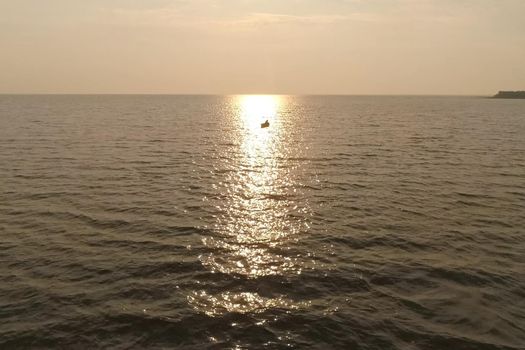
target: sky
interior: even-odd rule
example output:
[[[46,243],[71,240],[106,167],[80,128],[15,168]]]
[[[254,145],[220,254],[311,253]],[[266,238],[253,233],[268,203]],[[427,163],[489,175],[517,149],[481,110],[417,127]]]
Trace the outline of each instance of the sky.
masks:
[[[525,90],[525,0],[88,0],[0,0],[0,93],[125,93],[180,94],[401,94],[490,95],[500,90]]]

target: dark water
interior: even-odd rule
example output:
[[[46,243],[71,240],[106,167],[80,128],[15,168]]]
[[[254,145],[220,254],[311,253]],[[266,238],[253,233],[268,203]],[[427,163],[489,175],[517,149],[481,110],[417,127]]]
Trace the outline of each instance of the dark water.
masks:
[[[345,349],[523,349],[525,345],[525,101],[473,98],[389,97],[22,96],[0,96],[0,348],[130,348],[239,349],[272,348]],[[259,128],[264,119],[271,121],[268,129]]]

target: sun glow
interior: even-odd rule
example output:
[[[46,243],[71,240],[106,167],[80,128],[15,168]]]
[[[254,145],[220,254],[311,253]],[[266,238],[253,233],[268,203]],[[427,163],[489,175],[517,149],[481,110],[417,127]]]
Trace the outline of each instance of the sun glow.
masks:
[[[239,97],[239,103],[241,112],[240,114],[244,122],[244,126],[253,129],[260,128],[260,124],[267,120],[268,120],[271,126],[273,121],[276,121],[281,103],[281,97],[268,95],[248,95]]]

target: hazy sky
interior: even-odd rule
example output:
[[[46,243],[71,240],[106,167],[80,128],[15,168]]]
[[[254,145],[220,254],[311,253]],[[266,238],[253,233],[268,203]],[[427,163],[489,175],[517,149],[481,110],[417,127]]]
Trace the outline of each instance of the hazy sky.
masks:
[[[525,89],[525,0],[0,0],[0,93],[271,93],[354,94],[491,94],[500,89]]]

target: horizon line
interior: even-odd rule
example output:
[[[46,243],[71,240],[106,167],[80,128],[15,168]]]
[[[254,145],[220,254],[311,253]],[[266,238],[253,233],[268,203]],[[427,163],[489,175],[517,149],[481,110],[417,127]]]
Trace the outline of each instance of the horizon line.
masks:
[[[53,92],[49,93],[31,92],[29,93],[0,93],[0,96],[81,96],[357,96],[363,96],[361,97],[372,96],[378,97],[382,96],[387,97],[403,96],[408,97],[412,96],[429,97],[491,97],[495,94],[412,94],[408,93],[398,94],[385,94],[381,93],[377,94],[357,93],[59,93]]]

